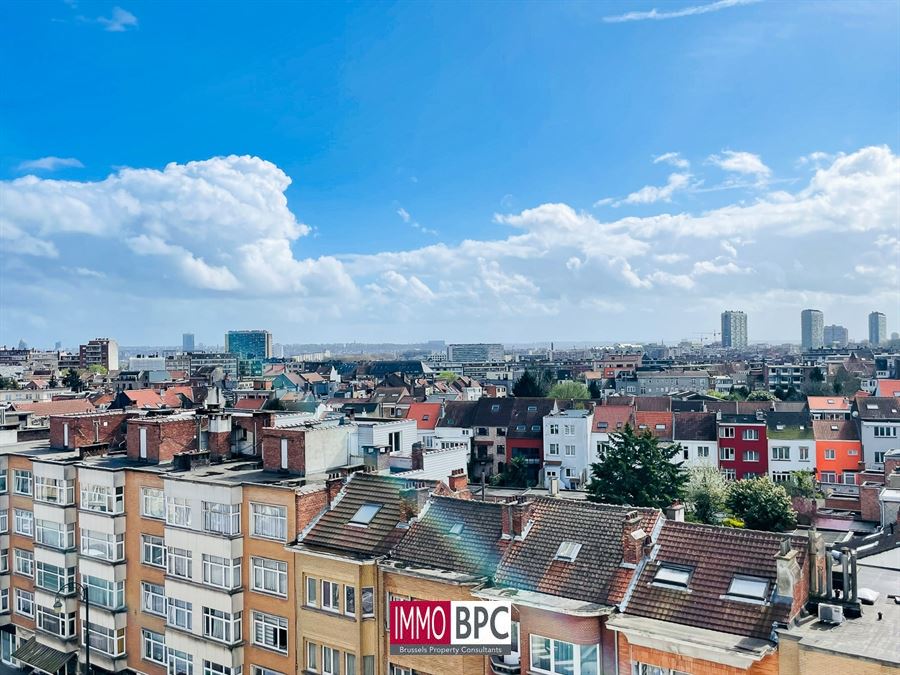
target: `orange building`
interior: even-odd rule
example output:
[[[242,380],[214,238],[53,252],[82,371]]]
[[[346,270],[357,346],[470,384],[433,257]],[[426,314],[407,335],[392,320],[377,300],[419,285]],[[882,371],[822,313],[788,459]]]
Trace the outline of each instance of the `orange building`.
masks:
[[[817,479],[822,483],[834,483],[855,484],[862,457],[861,444],[856,423],[851,420],[822,420],[813,420],[813,431],[816,447],[816,469]]]

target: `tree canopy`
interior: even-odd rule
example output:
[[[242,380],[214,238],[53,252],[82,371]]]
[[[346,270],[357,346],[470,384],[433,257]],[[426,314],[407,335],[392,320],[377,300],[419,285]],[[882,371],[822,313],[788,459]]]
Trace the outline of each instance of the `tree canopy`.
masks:
[[[690,469],[685,498],[687,510],[697,521],[708,524],[719,524],[721,515],[725,510],[725,501],[727,489],[727,481],[716,466],[701,466]]]
[[[512,392],[515,397],[542,397],[546,396],[547,390],[543,383],[538,380],[531,371],[526,370],[516,383],[514,384]]]
[[[587,386],[582,383],[570,380],[563,381],[558,381],[549,391],[548,396],[552,398],[582,400],[592,398]]]
[[[62,381],[63,385],[75,392],[80,392],[84,387],[84,383],[78,371],[74,369],[69,369],[65,374]]]
[[[439,373],[437,377],[441,380],[448,381],[446,382],[451,382],[455,381],[458,377],[457,373],[448,370],[444,370]]]
[[[619,433],[611,433],[608,445],[591,467],[591,479],[587,485],[588,499],[595,502],[645,507],[664,508],[683,498],[688,475],[682,468],[683,462],[675,460],[683,453],[680,445],[663,445],[647,430],[641,434],[636,434],[629,424]]]
[[[598,380],[591,380],[591,381],[588,387],[590,398],[594,399],[598,399],[602,397],[602,388]]]
[[[726,495],[726,506],[733,515],[741,519],[747,528],[768,531],[781,532],[792,529],[796,526],[796,513],[793,509],[789,495],[783,486],[775,483],[767,476],[757,478],[745,479],[730,483]]]

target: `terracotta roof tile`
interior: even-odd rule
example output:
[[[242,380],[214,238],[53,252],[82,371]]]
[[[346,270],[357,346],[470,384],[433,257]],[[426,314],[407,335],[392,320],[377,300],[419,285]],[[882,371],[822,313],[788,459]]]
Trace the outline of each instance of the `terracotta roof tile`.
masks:
[[[592,431],[597,433],[621,431],[627,423],[634,427],[634,410],[631,406],[621,405],[604,405],[595,407],[593,416]]]
[[[678,441],[716,441],[717,433],[716,417],[715,413],[692,412],[676,412],[674,416],[673,424],[674,428],[673,438]]]
[[[673,414],[669,412],[646,412],[638,411],[635,415],[636,430],[640,433],[646,430],[650,431],[652,435],[661,440],[671,441],[673,438],[673,431],[672,426],[673,418]]]
[[[813,420],[812,424],[813,428],[813,435],[816,440],[835,440],[858,441],[859,437],[857,425],[854,420]]]
[[[419,430],[434,430],[440,418],[441,410],[441,403],[411,403],[406,413],[406,419],[415,419]]]
[[[32,412],[34,416],[42,416],[59,415],[84,412],[91,412],[95,410],[95,406],[87,399],[71,399],[65,400],[14,403],[14,409],[18,411],[28,411]]]

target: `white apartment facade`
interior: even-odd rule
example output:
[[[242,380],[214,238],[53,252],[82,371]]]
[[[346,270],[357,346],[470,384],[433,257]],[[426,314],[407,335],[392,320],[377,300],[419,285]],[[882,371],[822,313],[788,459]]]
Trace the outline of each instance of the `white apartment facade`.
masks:
[[[561,410],[543,417],[544,486],[549,487],[552,479],[558,479],[560,487],[564,489],[577,489],[584,486],[590,465],[596,456],[595,447],[592,443],[592,435],[591,426],[593,418],[592,410],[586,409]]]

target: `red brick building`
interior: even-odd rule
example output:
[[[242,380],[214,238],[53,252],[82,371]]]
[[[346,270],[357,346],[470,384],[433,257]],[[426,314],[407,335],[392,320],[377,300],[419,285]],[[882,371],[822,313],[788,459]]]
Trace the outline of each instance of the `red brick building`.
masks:
[[[761,412],[754,415],[744,414],[718,414],[717,419],[719,467],[728,478],[740,480],[746,478],[762,476],[768,474],[768,446],[765,415]]]

